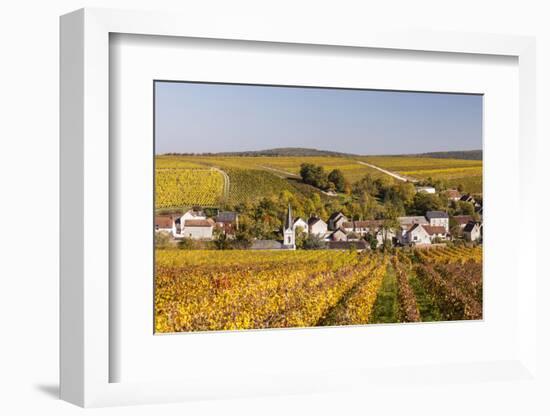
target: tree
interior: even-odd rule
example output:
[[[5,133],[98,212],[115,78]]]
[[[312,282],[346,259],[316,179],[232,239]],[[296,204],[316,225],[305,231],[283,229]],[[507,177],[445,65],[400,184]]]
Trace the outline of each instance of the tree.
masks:
[[[304,248],[304,243],[308,236],[308,234],[300,227],[296,227],[295,232],[295,244],[298,249]]]
[[[235,236],[235,238],[232,243],[232,246],[237,249],[247,249],[251,247],[252,243],[252,239],[250,235],[246,232],[242,231],[238,231]]]
[[[216,239],[214,240],[214,244],[217,249],[222,250],[230,249],[231,245],[229,240],[224,232],[218,232],[216,235]]]
[[[333,169],[329,174],[328,177],[328,181],[333,184],[337,192],[344,192],[346,183],[345,180],[344,176],[341,170],[337,169]]]
[[[178,248],[187,250],[194,249],[195,247],[195,241],[190,238],[182,238],[178,243]]]
[[[315,234],[309,234],[303,243],[303,248],[306,249],[321,249],[325,248],[325,243],[320,236],[319,236]]]
[[[328,186],[328,179],[323,167],[308,163],[301,164],[300,175],[304,183],[314,186],[321,189],[326,190]]]
[[[443,210],[445,207],[440,198],[436,195],[422,192],[418,192],[415,196],[413,202],[413,208],[414,212],[418,215],[424,215],[428,211]]]
[[[170,244],[171,237],[169,233],[162,231],[160,232],[156,232],[155,235],[155,247],[158,248],[167,248]]]

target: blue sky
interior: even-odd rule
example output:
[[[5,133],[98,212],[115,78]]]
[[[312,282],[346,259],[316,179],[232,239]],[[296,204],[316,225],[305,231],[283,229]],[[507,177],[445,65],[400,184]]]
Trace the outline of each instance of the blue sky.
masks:
[[[310,88],[164,82],[155,82],[155,145],[157,154],[172,152],[192,153],[258,150],[280,147],[304,147],[358,154],[397,154],[455,150],[482,149],[482,95],[472,95]]]

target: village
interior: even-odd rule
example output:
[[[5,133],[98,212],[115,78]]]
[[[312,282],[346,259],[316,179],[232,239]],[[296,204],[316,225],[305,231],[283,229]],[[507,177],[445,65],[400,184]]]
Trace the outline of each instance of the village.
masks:
[[[245,248],[255,250],[276,250],[280,249],[293,250],[301,248],[321,248],[341,250],[354,249],[359,250],[406,246],[425,247],[456,241],[463,241],[471,243],[481,243],[483,234],[483,206],[469,194],[463,194],[453,189],[446,192],[449,202],[456,201],[471,203],[476,215],[457,215],[451,216],[443,210],[426,211],[424,215],[402,216],[392,219],[352,220],[341,212],[334,212],[326,219],[312,214],[309,218],[294,218],[291,205],[287,207],[282,229],[278,230],[279,239],[253,239]],[[201,207],[195,207],[180,215],[155,215],[155,232],[170,238],[173,243],[188,240],[200,242],[235,239],[239,229],[239,213],[232,211],[219,211],[209,216]],[[430,187],[417,187],[417,192],[435,193],[435,189]],[[305,239],[311,243],[309,245],[297,243]]]

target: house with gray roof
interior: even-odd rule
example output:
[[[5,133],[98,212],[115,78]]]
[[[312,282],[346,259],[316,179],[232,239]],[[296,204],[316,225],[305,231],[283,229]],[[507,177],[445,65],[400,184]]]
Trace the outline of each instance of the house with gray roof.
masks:
[[[442,211],[427,211],[426,214],[426,218],[429,222],[430,227],[431,226],[441,226],[445,228],[446,232],[450,231],[449,230],[449,216],[446,212]]]

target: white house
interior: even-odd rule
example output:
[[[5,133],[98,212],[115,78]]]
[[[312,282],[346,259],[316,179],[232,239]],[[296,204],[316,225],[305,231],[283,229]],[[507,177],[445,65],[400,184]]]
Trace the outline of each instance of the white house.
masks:
[[[322,237],[327,233],[328,228],[326,223],[321,219],[317,217],[312,217],[308,220],[308,224],[309,234],[316,235]]]
[[[329,237],[330,241],[347,241],[347,236],[345,232],[341,229],[338,229],[331,233]]]
[[[384,220],[363,220],[361,221],[353,221],[343,222],[340,228],[342,228],[348,233],[352,232],[360,236],[363,236],[367,234],[376,230],[382,226]]]
[[[407,231],[404,240],[405,244],[417,245],[422,244],[431,244],[431,240],[430,236],[426,230],[425,230],[424,226],[419,224],[415,224]]]
[[[308,233],[308,224],[301,218],[296,218],[298,219],[294,220],[293,227],[294,231],[296,232],[299,227],[303,232]]]
[[[434,187],[428,186],[417,186],[416,188],[416,192],[421,192],[430,194],[434,194],[436,193],[436,189]]]
[[[442,226],[436,226],[422,225],[422,226],[428,234],[432,243],[437,239],[444,240],[448,239],[447,238],[447,230]]]
[[[441,226],[445,228],[446,232],[450,231],[449,230],[449,217],[447,213],[442,211],[427,211],[426,213],[426,217],[429,222],[430,227],[431,226]]]
[[[349,221],[347,217],[342,213],[340,212],[336,212],[331,215],[328,220],[328,229],[332,230],[336,230],[341,227],[344,222],[348,222]]]
[[[175,218],[170,215],[159,215],[155,217],[155,232],[164,232],[169,233],[173,236],[177,235],[176,234],[176,227]]]
[[[475,222],[472,221],[467,224],[464,229],[464,238],[468,241],[477,241],[481,239],[481,227],[479,223]]]
[[[182,228],[180,236],[184,238],[188,238],[200,240],[208,240],[212,239],[213,230],[215,223],[212,219],[188,219],[182,224]]]

